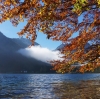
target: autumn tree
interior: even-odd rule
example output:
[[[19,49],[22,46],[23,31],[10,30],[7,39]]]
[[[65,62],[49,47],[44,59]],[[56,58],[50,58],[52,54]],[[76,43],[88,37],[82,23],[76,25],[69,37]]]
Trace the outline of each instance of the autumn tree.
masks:
[[[51,63],[58,72],[64,72],[71,71],[73,68],[72,64],[76,62],[83,63],[87,63],[80,67],[79,71],[81,72],[88,71],[92,70],[91,71],[100,66],[100,0],[0,0],[0,21],[1,23],[7,20],[10,20],[14,26],[16,26],[22,21],[27,21],[27,23],[25,27],[17,34],[21,36],[26,34],[26,37],[31,39],[32,43],[36,39],[38,31],[42,31],[45,35],[46,34],[48,39],[56,40],[58,41],[62,41],[65,45],[61,52],[63,55],[63,59],[62,61],[56,60],[52,61]],[[90,48],[84,49],[85,45],[90,41],[92,46],[88,47]],[[74,35],[78,35],[76,37],[72,36]]]

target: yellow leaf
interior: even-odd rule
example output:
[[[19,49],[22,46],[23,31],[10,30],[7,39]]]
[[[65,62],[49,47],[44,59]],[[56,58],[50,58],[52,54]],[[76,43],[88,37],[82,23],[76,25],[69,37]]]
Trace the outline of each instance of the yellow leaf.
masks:
[[[6,19],[9,20],[9,18]]]

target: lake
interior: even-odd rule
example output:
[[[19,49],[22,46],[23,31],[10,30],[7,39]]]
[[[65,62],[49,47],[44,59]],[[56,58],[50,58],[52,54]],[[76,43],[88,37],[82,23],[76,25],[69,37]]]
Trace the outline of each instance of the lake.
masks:
[[[100,99],[100,74],[98,73],[93,74],[93,73],[91,74],[0,74],[0,99]]]

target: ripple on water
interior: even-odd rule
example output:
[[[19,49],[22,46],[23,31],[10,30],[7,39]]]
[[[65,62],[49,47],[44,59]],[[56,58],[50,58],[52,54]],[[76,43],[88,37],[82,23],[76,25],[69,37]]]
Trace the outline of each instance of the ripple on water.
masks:
[[[66,99],[63,97],[64,98],[60,98],[65,95],[66,98],[66,88],[68,89],[67,91],[67,92],[70,91],[69,88],[72,88],[74,91],[74,87],[72,86],[73,82],[78,83],[76,82],[82,81],[82,82],[89,80],[96,80],[100,81],[100,74],[83,74],[85,75],[81,74],[0,74],[0,99],[13,99],[11,98],[16,99]],[[100,82],[97,82],[93,81],[91,82],[87,82],[93,84],[94,86],[94,84],[98,86],[100,85]],[[96,93],[99,93],[99,88],[97,88],[98,92]],[[79,89],[77,88],[78,89],[77,91],[77,93]],[[73,92],[72,89],[71,92]],[[70,99],[72,98],[67,98]],[[86,88],[85,90],[87,90]]]

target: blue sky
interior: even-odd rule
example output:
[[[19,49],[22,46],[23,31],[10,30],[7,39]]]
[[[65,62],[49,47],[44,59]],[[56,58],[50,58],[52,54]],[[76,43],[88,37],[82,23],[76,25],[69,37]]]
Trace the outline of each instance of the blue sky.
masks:
[[[21,29],[25,26],[26,22],[22,22],[16,27],[14,27],[10,21],[5,21],[7,22],[2,22],[4,23],[0,24],[0,31],[6,36],[10,38],[19,38],[18,34],[16,33],[22,30]],[[57,48],[61,43],[60,41],[56,41],[48,40],[46,37],[46,35],[40,32],[38,32],[38,35],[36,41],[38,43],[43,47],[45,47],[51,50],[53,50]]]
[[[18,34],[16,33],[20,31],[22,30],[20,29],[24,29],[22,28],[26,25],[26,21],[24,22],[20,22],[18,26],[16,27],[14,27],[10,21],[6,21],[1,24],[0,25],[0,31],[6,36],[10,38],[19,38]],[[41,32],[36,33],[38,34],[36,41],[38,43],[43,47],[47,48],[51,50],[54,50],[61,44],[63,43],[59,41],[53,41],[46,38],[46,35]],[[72,35],[74,36],[71,37],[75,37],[78,36],[78,32]],[[82,15],[81,15],[78,20],[79,20],[80,23],[82,20]]]

